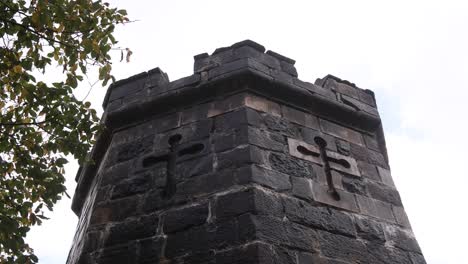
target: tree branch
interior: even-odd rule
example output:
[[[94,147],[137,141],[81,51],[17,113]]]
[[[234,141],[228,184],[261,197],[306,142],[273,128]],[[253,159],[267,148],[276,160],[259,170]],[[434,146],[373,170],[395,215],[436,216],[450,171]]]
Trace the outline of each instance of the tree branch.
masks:
[[[49,121],[50,120],[43,120],[45,121],[33,122],[25,122],[27,123],[20,122],[4,123],[0,123],[0,126],[21,126],[34,125],[38,126]]]
[[[4,19],[0,17],[0,21],[7,23],[18,26],[34,34],[40,38],[41,38],[50,42],[56,43],[69,47],[77,47],[73,45],[65,42],[64,42],[51,38],[50,38],[31,28],[17,22],[13,20]]]

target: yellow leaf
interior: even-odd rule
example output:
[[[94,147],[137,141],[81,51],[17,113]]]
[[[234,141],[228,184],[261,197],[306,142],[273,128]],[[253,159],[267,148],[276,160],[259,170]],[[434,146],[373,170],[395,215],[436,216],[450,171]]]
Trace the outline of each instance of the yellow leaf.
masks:
[[[23,88],[21,91],[21,92],[23,95],[23,97],[25,97],[29,95],[29,93],[27,89]]]
[[[38,12],[34,12],[31,17],[31,19],[34,25],[35,23],[35,25],[39,24],[39,14]]]
[[[34,143],[28,140],[27,140],[23,142],[25,143],[24,144],[30,149],[34,146]]]
[[[92,43],[93,50],[97,53],[98,53],[100,52],[99,47],[99,46],[96,40],[93,40]]]
[[[20,65],[17,65],[13,67],[13,71],[16,73],[18,73],[18,74],[22,72],[23,69],[22,68]]]
[[[7,173],[11,173],[14,169],[14,165],[13,164],[9,164],[9,169],[8,167]]]
[[[61,33],[64,29],[64,24],[60,24],[60,25],[57,29],[56,28],[57,32]]]

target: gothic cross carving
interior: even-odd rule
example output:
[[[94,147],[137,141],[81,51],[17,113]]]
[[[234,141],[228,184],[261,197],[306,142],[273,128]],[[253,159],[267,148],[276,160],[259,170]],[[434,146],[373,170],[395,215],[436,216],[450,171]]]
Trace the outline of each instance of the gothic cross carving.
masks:
[[[200,152],[204,149],[204,145],[202,143],[198,143],[188,146],[184,148],[180,148],[180,142],[182,138],[181,134],[177,134],[170,137],[168,141],[169,145],[169,152],[156,156],[149,156],[143,159],[143,167],[149,167],[164,162],[166,163],[166,184],[163,192],[163,196],[167,198],[171,197],[176,191],[176,165],[178,160],[183,156],[196,154]]]
[[[289,142],[290,147],[290,151],[292,155],[301,158],[323,165],[325,172],[328,189],[328,193],[337,201],[341,199],[339,194],[334,184],[331,170],[334,169],[340,170],[348,172],[356,169],[354,165],[353,167],[348,160],[344,158],[340,155],[326,150],[327,143],[323,138],[319,137],[315,137],[314,140],[318,147],[306,144],[300,144],[298,141],[290,139]]]

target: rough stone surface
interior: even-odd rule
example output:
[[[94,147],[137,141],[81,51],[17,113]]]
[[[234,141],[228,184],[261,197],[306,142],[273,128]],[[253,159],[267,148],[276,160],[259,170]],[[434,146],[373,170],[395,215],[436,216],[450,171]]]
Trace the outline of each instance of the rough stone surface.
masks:
[[[378,222],[365,218],[359,217],[355,217],[356,228],[358,236],[373,243],[385,243],[385,237],[383,229],[381,224]]]
[[[321,127],[324,132],[352,143],[360,145],[363,145],[363,141],[362,136],[359,132],[353,130],[334,123],[321,119],[320,122]]]
[[[193,75],[173,81],[159,68],[114,83],[108,90],[104,104],[105,111],[103,121],[108,129],[101,136],[89,156],[96,162],[82,167],[77,175],[77,186],[72,207],[80,219],[67,264],[139,263],[242,264],[246,263],[277,264],[365,264],[418,264],[425,262],[390,174],[382,133],[378,130],[381,124],[373,93],[332,75],[319,79],[313,84],[299,79],[294,60],[272,51],[268,51],[260,44],[247,40],[233,45],[195,56]]]

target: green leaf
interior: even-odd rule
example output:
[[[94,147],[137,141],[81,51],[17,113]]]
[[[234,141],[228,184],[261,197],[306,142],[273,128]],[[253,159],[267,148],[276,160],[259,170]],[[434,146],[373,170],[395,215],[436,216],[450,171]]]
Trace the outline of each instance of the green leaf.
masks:
[[[125,16],[127,15],[127,11],[122,9],[123,10],[119,10],[116,12],[122,15]]]
[[[68,163],[68,161],[64,158],[58,158],[56,161],[56,162],[59,166],[63,166],[63,165]]]
[[[112,53],[117,41],[113,35],[115,26],[127,20],[126,11],[112,8],[98,0],[86,1],[46,1],[4,0],[1,4],[10,8],[0,8],[1,16],[0,37],[11,41],[9,49],[1,49],[0,82],[2,89],[0,95],[1,123],[25,123],[17,126],[0,127],[0,169],[3,173],[0,178],[0,263],[35,263],[39,261],[24,239],[32,226],[41,224],[47,218],[44,214],[44,207],[52,209],[54,205],[65,193],[64,166],[67,162],[66,155],[71,154],[81,162],[85,162],[87,154],[101,128],[96,112],[88,102],[82,102],[74,97],[75,89],[83,79],[83,75],[92,72],[91,76],[99,75],[99,79],[106,83],[111,79],[111,55],[119,56],[118,52]],[[60,64],[64,74],[57,74],[54,68]],[[13,21],[21,24],[21,26],[12,25]]]

